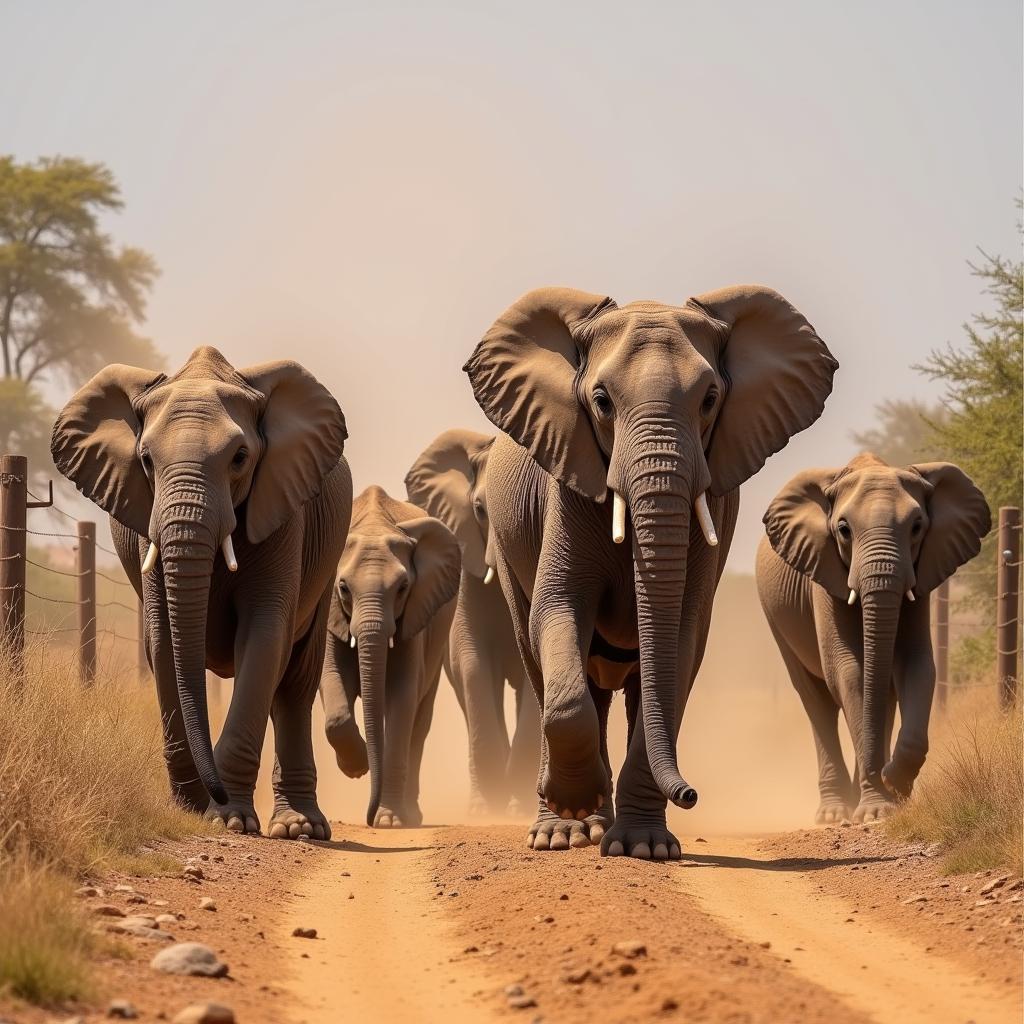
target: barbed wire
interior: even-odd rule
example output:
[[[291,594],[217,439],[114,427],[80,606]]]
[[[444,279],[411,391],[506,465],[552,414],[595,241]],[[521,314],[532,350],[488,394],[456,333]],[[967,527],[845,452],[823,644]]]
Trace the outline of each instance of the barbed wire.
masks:
[[[104,628],[104,629],[97,630],[97,636],[101,635],[105,635],[124,642],[138,643],[140,638],[137,636],[124,636],[112,630]]]
[[[137,611],[137,608],[119,601],[112,600],[105,602],[98,602],[96,606],[100,608],[113,607],[119,607],[128,611],[133,612]]]
[[[0,524],[0,529],[9,532],[24,533],[36,536],[60,538],[75,540],[79,539],[77,535],[47,532],[31,530],[26,527],[17,527],[5,524]]]
[[[81,578],[89,574],[83,572],[71,572],[63,571],[35,561],[26,557],[26,563],[37,568],[55,574],[75,578]]]
[[[120,580],[109,575],[99,570],[95,570],[95,575],[104,579],[118,586],[131,588],[132,584],[126,580]]]
[[[82,606],[91,603],[87,601],[67,599],[62,599],[49,597],[37,594],[25,587],[24,591],[26,595],[31,596],[39,600],[59,604],[65,604]],[[15,589],[13,587],[4,589]]]

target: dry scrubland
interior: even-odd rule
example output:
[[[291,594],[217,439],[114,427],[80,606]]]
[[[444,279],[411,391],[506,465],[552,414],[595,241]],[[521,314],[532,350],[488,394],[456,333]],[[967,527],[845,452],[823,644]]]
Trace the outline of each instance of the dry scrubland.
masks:
[[[173,859],[146,849],[147,842],[197,833],[201,827],[195,818],[176,809],[169,800],[158,715],[151,693],[128,674],[101,679],[93,688],[83,689],[72,659],[37,645],[27,651],[23,682],[11,672],[6,658],[0,671],[0,992],[43,1003],[90,996],[98,989],[89,961],[103,939],[97,938],[71,896],[78,880],[111,868],[146,875],[181,869]]]

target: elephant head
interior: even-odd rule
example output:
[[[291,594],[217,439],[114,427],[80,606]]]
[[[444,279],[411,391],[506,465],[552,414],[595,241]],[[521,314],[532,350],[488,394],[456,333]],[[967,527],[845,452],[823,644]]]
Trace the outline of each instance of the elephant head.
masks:
[[[488,552],[492,544],[486,502],[486,483],[487,459],[495,437],[463,429],[453,429],[440,434],[416,460],[405,478],[409,500],[442,521],[455,534],[460,546],[463,570],[490,583],[494,575],[494,555]]]
[[[339,566],[329,628],[343,642],[358,650],[360,684],[371,786],[367,824],[373,827],[382,792],[382,748],[385,741],[384,712],[388,651],[397,642],[408,641],[425,628],[437,612],[457,594],[461,562],[458,543],[452,532],[438,519],[425,515],[421,508],[392,499],[382,488],[371,486],[355,500],[348,538]]]
[[[772,501],[763,519],[772,548],[792,567],[850,606],[860,602],[863,621],[863,732],[860,762],[867,781],[907,796],[927,752],[901,728],[890,763],[883,766],[885,728],[898,623],[903,602],[923,598],[980,551],[981,541],[991,528],[990,512],[983,494],[962,471],[950,463],[928,463],[902,468],[891,467],[872,454],[861,454],[842,469],[811,469],[797,475]]]
[[[555,480],[599,504],[612,494],[611,531],[616,543],[625,540],[627,508],[630,515],[641,668],[641,707],[650,766],[662,794],[685,807],[694,799],[677,768],[675,745],[678,639],[690,540],[691,511],[695,509],[707,544],[717,544],[706,496],[729,493],[759,469],[769,457],[820,415],[838,365],[806,319],[778,293],[762,286],[739,286],[705,294],[678,307],[643,301],[620,307],[610,298],[566,288],[544,288],[526,294],[494,323],[465,365],[477,400],[490,420],[525,449]]]
[[[246,546],[263,543],[320,490],[322,480],[339,462],[347,435],[344,417],[334,397],[299,364],[280,360],[237,371],[215,348],[203,347],[195,351],[173,377],[125,365],[109,365],[77,392],[60,413],[53,428],[51,450],[57,468],[109,515],[150,542],[143,573],[161,563],[178,692],[189,746],[204,786],[219,804],[229,799],[215,767],[207,715],[205,681],[206,623],[210,582],[219,550],[229,570],[237,569],[232,534],[243,523]]]

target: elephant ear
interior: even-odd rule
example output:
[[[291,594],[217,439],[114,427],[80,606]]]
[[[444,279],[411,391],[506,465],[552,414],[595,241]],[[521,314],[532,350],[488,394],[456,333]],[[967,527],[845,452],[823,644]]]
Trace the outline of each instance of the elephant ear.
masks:
[[[410,503],[422,508],[441,521],[456,535],[461,551],[463,568],[470,574],[481,578],[486,574],[485,539],[472,507],[472,492],[476,476],[474,460],[484,459],[494,437],[466,430],[450,430],[439,435],[417,459],[404,479]]]
[[[607,491],[607,470],[587,413],[576,398],[575,381],[581,358],[575,335],[576,328],[598,313],[615,305],[611,298],[567,288],[551,287],[532,290],[507,309],[488,331],[464,367],[478,402],[490,421],[528,451],[540,466],[563,484],[596,501],[603,502]]]
[[[458,592],[461,563],[459,548],[455,535],[439,520],[432,517],[422,517],[397,524],[399,529],[414,541],[413,563],[415,578],[408,594],[402,616],[400,634],[403,639],[408,639],[424,629],[439,609],[454,598]]]
[[[991,513],[985,497],[966,474],[953,464],[937,462],[910,466],[911,470],[923,477],[933,487],[927,498],[929,526],[921,545],[916,567],[915,594],[922,596],[930,593],[961,566],[979,553],[982,540],[991,528]]]
[[[848,595],[848,570],[841,557],[829,526],[831,504],[825,492],[838,472],[833,469],[809,469],[795,476],[771,502],[763,518],[768,538],[773,550],[791,567],[826,589],[834,597],[845,599]]]
[[[328,630],[343,643],[349,643],[350,637],[349,621],[342,608],[337,586],[335,581],[330,604],[328,622]]]
[[[728,493],[760,470],[769,456],[782,449],[791,437],[811,425],[822,413],[838,364],[806,318],[782,296],[766,286],[742,285],[707,293],[688,302],[716,320],[723,340],[719,353],[719,367],[727,383],[727,392],[710,440],[708,463],[712,480],[712,492],[717,495]]]
[[[343,453],[347,432],[344,415],[335,399],[309,372],[296,362],[283,359],[240,370],[240,376],[266,399],[259,426],[266,447],[256,468],[246,506],[247,535],[251,543],[260,543],[281,526],[301,506],[319,493],[324,477],[334,469]]]
[[[51,435],[51,453],[57,469],[87,497],[124,526],[143,536],[148,536],[153,498],[152,488],[137,455],[137,439],[142,426],[135,402],[147,389],[165,379],[164,374],[121,364],[112,364],[103,369],[76,393],[58,415]]]

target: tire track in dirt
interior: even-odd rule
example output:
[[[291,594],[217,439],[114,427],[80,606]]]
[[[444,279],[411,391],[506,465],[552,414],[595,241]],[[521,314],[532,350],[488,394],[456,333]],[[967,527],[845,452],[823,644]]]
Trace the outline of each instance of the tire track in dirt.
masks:
[[[291,937],[294,927],[317,929],[317,939],[305,941],[300,952],[288,960],[289,975],[282,983],[296,997],[290,1020],[295,1024],[333,1024],[337,1021],[445,1022],[457,1024],[492,1020],[479,996],[493,987],[471,964],[451,964],[460,950],[443,910],[434,899],[436,890],[431,880],[436,851],[449,843],[443,828],[388,831],[341,825],[334,830],[345,838],[321,846],[325,855],[317,859],[315,870],[300,881],[296,896],[279,929],[283,941],[300,942]]]
[[[1000,1024],[1020,1021],[1020,1002],[1008,993],[887,928],[875,915],[859,914],[845,899],[820,893],[810,878],[814,872],[781,862],[758,850],[756,840],[736,838],[710,839],[698,854],[687,853],[687,869],[675,876],[685,891],[697,898],[700,907],[740,937],[759,943],[770,942],[772,951],[806,979],[832,991],[848,1005],[880,1023],[898,1020],[903,1024]]]

